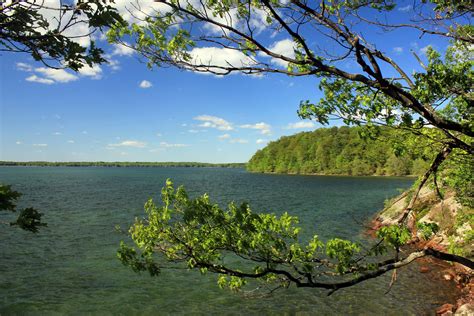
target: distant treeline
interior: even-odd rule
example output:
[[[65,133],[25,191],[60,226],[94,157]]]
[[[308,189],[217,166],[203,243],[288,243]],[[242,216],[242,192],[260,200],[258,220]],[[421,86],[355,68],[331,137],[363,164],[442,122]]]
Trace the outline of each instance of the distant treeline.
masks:
[[[256,152],[247,165],[247,170],[254,172],[339,175],[391,175],[395,176],[416,175],[420,174],[426,170],[432,157],[433,149],[424,145],[422,140],[418,140],[408,133],[392,129],[379,127],[370,129],[378,136],[372,138],[360,136],[368,131],[363,127],[320,128],[312,132],[303,132],[295,135],[282,137],[278,140],[270,143],[264,148]]]
[[[103,161],[95,162],[56,162],[38,161],[20,162],[4,161],[0,161],[0,166],[31,166],[50,167],[54,166],[73,167],[212,167],[235,168],[245,168],[246,163],[212,163],[190,162],[101,162]]]

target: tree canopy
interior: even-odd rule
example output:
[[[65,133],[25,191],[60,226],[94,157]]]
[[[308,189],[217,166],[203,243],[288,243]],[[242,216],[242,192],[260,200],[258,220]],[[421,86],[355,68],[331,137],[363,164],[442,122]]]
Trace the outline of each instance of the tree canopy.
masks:
[[[91,1],[83,0],[62,2],[64,1],[13,0],[0,2],[0,51],[27,53],[35,59],[52,68],[62,68],[66,67],[77,71],[85,65],[91,66],[105,62],[103,50],[95,45],[92,35],[98,30],[102,30],[106,27],[122,21],[121,17],[112,5],[114,1],[106,0],[97,0]]]
[[[344,127],[323,128],[310,132],[303,132],[290,136],[285,136],[276,141],[270,143],[264,148],[256,152],[247,164],[247,170],[254,172],[339,175],[353,175],[357,176],[380,175],[401,176],[422,174],[426,169],[433,158],[433,148],[422,138],[416,138],[409,132],[375,126],[371,131],[373,136],[364,135],[365,127]],[[427,129],[424,133],[434,132]]]
[[[39,227],[43,226],[47,226],[47,224],[41,221],[42,214],[35,209],[30,207],[22,210],[15,221],[8,223],[12,226],[17,226],[24,230],[30,231],[35,233],[39,231]],[[16,202],[20,198],[22,194],[14,190],[12,190],[11,185],[0,184],[0,211],[16,212],[17,210]]]

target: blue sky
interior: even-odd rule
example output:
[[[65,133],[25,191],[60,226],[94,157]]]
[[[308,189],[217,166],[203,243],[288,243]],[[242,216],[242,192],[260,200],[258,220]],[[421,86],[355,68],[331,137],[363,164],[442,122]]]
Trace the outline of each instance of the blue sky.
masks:
[[[63,72],[49,70],[26,55],[15,53],[2,53],[0,61],[1,72],[0,93],[0,160],[27,161],[43,160],[48,161],[189,161],[212,162],[245,162],[269,141],[304,130],[311,130],[321,126],[309,121],[301,121],[296,114],[299,101],[309,99],[315,101],[321,97],[316,77],[298,78],[275,75],[252,77],[237,74],[225,77],[199,74],[168,68],[149,70],[137,55],[118,47],[105,46],[109,57],[114,63],[86,70],[78,74],[68,70]],[[388,53],[410,72],[418,67],[410,49],[421,53],[428,43],[440,48],[446,43],[433,42],[434,38],[425,35],[421,40],[415,32],[403,30],[390,35],[367,32],[366,36],[375,39],[379,49]],[[409,14],[406,10],[393,13],[402,17]],[[342,66],[349,70],[355,65],[349,62]]]

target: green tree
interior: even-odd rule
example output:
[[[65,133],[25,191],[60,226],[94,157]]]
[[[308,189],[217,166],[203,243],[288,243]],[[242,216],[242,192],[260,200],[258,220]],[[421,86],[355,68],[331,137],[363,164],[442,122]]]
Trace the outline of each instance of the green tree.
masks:
[[[404,266],[421,257],[431,256],[464,264],[474,269],[474,262],[458,256],[445,253],[429,248],[413,252],[403,258],[381,259],[374,261],[374,256],[385,254],[387,249],[392,248],[398,250],[410,237],[409,231],[396,225],[385,228],[379,231],[380,242],[371,247],[364,248],[359,244],[337,238],[331,239],[324,243],[315,235],[305,241],[301,240],[298,219],[285,213],[279,217],[272,214],[254,213],[248,204],[237,205],[232,202],[225,210],[212,203],[207,194],[191,200],[182,186],[175,190],[171,181],[167,180],[161,196],[162,204],[157,206],[151,198],[145,205],[146,219],[137,219],[129,231],[138,250],[122,242],[118,254],[119,259],[135,271],[148,271],[153,277],[168,268],[170,263],[174,264],[173,268],[195,269],[203,273],[211,272],[219,275],[217,282],[220,287],[238,290],[250,280],[255,280],[271,290],[293,284],[299,287],[321,288],[329,290],[330,294],[342,288],[346,288]],[[336,278],[328,280],[328,275]]]
[[[26,208],[20,211],[20,214],[14,222],[10,222],[9,225],[14,226],[18,226],[22,229],[36,233],[41,226],[47,226],[47,224],[42,222],[41,221],[42,214],[35,209],[30,207],[31,208]],[[0,211],[17,212],[16,205],[17,200],[21,197],[21,193],[18,192],[11,189],[11,185],[6,185],[0,184]]]
[[[365,0],[287,1],[269,0],[193,1],[159,0],[163,7],[134,25],[118,24],[107,33],[109,41],[123,43],[125,39],[148,60],[150,66],[171,65],[182,69],[224,75],[237,72],[253,75],[272,73],[319,78],[324,97],[317,101],[303,100],[298,111],[300,118],[313,119],[325,125],[335,118],[347,124],[370,126],[383,125],[406,130],[429,142],[428,147],[436,152],[399,221],[403,225],[413,213],[413,207],[420,191],[430,178],[435,179],[444,162],[454,156],[473,158],[474,117],[472,88],[474,84],[472,52],[474,30],[469,20],[473,7],[472,1],[414,1],[413,6],[420,18],[406,23],[390,22],[387,18],[400,4],[395,0]],[[241,208],[231,207],[227,214],[204,198],[189,202],[181,191],[176,198],[168,184],[163,196],[165,207],[147,206],[148,220],[136,223],[131,230],[132,239],[143,252],[124,247],[120,253],[122,260],[138,270],[147,269],[154,274],[159,270],[152,259],[152,252],[163,253],[169,261],[187,260],[189,267],[212,271],[228,277],[220,279],[220,284],[235,288],[240,286],[245,278],[275,278],[302,286],[320,286],[314,278],[316,266],[325,259],[314,255],[322,247],[318,240],[305,246],[294,242],[297,235],[292,217],[278,218],[249,214],[246,206]],[[384,31],[404,29],[449,40],[449,46],[443,56],[432,48],[426,51],[427,63],[415,54],[423,69],[412,73],[412,65],[405,69],[395,60],[361,35],[360,30],[366,28]],[[389,261],[366,266],[358,266],[360,247],[348,241],[333,240],[325,245],[325,255],[334,261],[333,266],[338,273],[356,272],[362,275],[344,283],[348,286],[398,267],[420,256],[431,254],[444,259],[460,261],[472,267],[471,261],[428,250],[414,252],[404,258],[395,257]],[[221,265],[222,251],[228,251],[251,261],[264,262],[251,273]],[[395,226],[381,231],[381,237],[397,250],[407,236],[404,226]],[[240,61],[223,61],[199,54],[206,45],[239,54]],[[278,34],[294,48],[282,53],[266,34]],[[342,149],[338,137],[328,140],[334,150],[324,152],[335,161]],[[341,67],[341,60],[355,60],[354,72]],[[417,143],[416,138],[401,142],[396,154],[406,151],[408,142]],[[287,167],[290,171],[297,170],[294,159],[288,156]],[[336,289],[344,286],[333,283],[322,287]],[[339,158],[340,168],[347,168],[343,158]],[[374,137],[373,131],[367,130],[367,137]],[[170,222],[170,214],[180,214]],[[459,181],[466,186],[466,178]],[[262,35],[262,28],[269,32]]]
[[[41,1],[29,0],[0,1],[0,51],[28,53],[36,60],[49,67],[56,68],[67,67],[77,71],[86,64],[90,66],[105,62],[103,49],[96,47],[95,42],[91,41],[89,47],[85,47],[78,43],[78,39],[91,38],[92,33],[114,24],[123,22],[122,18],[112,6],[113,1],[107,0],[79,0],[72,3],[65,3],[58,1],[56,6]]]

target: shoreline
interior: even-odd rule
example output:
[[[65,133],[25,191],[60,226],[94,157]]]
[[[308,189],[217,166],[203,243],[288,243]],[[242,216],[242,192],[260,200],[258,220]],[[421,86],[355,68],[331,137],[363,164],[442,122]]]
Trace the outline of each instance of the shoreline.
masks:
[[[343,174],[321,173],[286,173],[270,172],[266,172],[252,171],[246,170],[247,172],[255,174],[281,175],[302,176],[319,176],[340,177],[371,177],[404,178],[412,178],[416,179],[420,175],[381,175],[377,174],[367,175],[359,175]]]
[[[200,168],[245,168],[245,163],[212,163],[190,162],[106,162],[102,161],[92,162],[58,162],[36,161],[22,162],[0,161],[0,167],[97,167],[120,168],[137,167],[141,168],[162,167],[166,168],[179,167],[189,168],[193,167]]]

